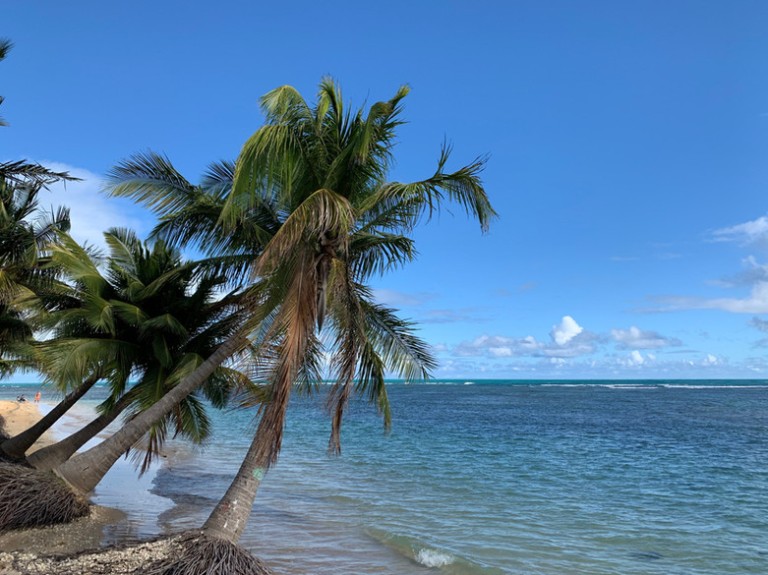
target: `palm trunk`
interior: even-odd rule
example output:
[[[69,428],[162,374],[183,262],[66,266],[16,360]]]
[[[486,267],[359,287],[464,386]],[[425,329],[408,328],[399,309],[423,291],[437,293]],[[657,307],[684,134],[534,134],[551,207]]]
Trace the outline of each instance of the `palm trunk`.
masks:
[[[316,309],[311,305],[317,302],[315,284],[304,280],[301,275],[297,275],[294,279],[289,297],[300,304],[308,302],[309,313],[300,313],[301,305],[287,306],[287,325],[273,382],[271,396],[263,411],[256,433],[240,468],[224,496],[218,503],[201,529],[207,535],[237,544],[248,522],[258,488],[267,470],[277,459],[280,450],[286,413],[293,384],[303,360],[309,339],[316,323]]]
[[[99,376],[93,376],[84,382],[69,394],[47,414],[32,426],[23,432],[5,441],[0,445],[0,449],[7,455],[13,458],[21,459],[29,448],[77,402],[98,380]]]
[[[116,403],[112,409],[98,416],[87,425],[61,441],[36,451],[27,457],[27,462],[38,470],[50,470],[63,463],[68,459],[89,440],[93,438],[117,418],[130,404],[133,398],[130,394],[126,394]]]
[[[204,524],[202,529],[205,534],[235,543],[238,542],[247,524],[259,486],[270,465],[269,457],[262,447],[271,440],[265,437],[274,434],[274,430],[270,429],[268,412],[282,409],[283,417],[288,402],[277,402],[271,401],[266,408],[252,442],[238,472],[224,495],[220,500]]]
[[[223,344],[192,373],[164,395],[157,403],[138,415],[109,438],[85,452],[69,459],[53,471],[81,493],[90,493],[120,456],[136,443],[153,425],[168,413],[183,399],[204,384],[210,375],[227,359],[246,345],[248,341],[243,335],[237,334]]]

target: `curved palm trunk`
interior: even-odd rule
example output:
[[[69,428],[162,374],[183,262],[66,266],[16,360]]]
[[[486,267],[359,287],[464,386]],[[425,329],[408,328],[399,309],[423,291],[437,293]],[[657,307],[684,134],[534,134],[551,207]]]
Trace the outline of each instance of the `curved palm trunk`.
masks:
[[[283,402],[270,402],[267,407],[247,453],[238,472],[224,495],[217,504],[202,528],[205,534],[235,543],[238,542],[247,524],[259,486],[270,465],[268,453],[264,451],[263,444],[273,439],[274,432],[267,423],[274,417],[284,418],[288,398]]]
[[[27,457],[27,462],[38,470],[50,470],[63,463],[68,459],[89,440],[93,438],[117,418],[130,404],[133,398],[129,395],[124,395],[111,410],[100,415],[87,425],[61,441],[36,451]]]
[[[315,325],[317,316],[316,311],[317,294],[316,283],[299,274],[293,280],[289,299],[293,299],[296,305],[284,305],[286,324],[286,330],[280,355],[273,380],[271,397],[266,405],[253,440],[239,470],[222,499],[218,503],[202,528],[205,534],[232,542],[237,543],[247,524],[259,485],[268,469],[277,459],[280,450],[286,413],[292,387],[301,366],[307,346]]]
[[[5,441],[0,445],[0,449],[6,454],[11,457],[19,459],[23,458],[27,450],[52,426],[98,381],[99,376],[92,376],[71,392],[48,413],[35,424],[23,432]]]
[[[88,493],[95,487],[120,456],[136,443],[153,425],[173,409],[181,400],[201,386],[216,369],[227,359],[246,345],[249,340],[238,333],[223,344],[193,372],[167,393],[154,405],[137,416],[105,441],[83,453],[74,456],[53,470],[75,489],[83,493]]]

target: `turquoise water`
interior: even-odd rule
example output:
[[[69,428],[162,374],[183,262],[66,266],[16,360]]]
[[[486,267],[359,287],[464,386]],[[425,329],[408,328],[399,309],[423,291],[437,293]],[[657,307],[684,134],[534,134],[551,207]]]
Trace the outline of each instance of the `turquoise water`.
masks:
[[[365,403],[354,403],[344,426],[342,457],[326,456],[329,423],[320,398],[297,398],[292,402],[281,459],[264,481],[243,543],[283,574],[512,574],[719,575],[768,573],[768,382],[479,382],[473,385],[448,381],[444,385],[396,384],[389,387],[393,411],[393,432],[385,437],[375,411]],[[176,443],[173,454],[154,477],[152,493],[176,503],[165,507],[154,529],[173,531],[200,525],[235,473],[254,427],[250,412],[229,411],[215,414],[215,438],[202,449]]]

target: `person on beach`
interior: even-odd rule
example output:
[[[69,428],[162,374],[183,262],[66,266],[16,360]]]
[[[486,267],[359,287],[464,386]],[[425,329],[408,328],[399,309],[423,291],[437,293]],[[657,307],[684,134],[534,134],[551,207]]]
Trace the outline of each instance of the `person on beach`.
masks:
[[[35,394],[34,398],[34,402],[38,404],[41,398],[41,392],[39,391]]]

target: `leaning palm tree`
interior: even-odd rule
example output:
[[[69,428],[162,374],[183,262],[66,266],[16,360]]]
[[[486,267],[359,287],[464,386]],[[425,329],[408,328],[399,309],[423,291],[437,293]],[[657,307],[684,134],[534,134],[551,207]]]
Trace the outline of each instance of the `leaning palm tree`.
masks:
[[[102,273],[86,251],[68,237],[54,251],[53,259],[73,278],[72,299],[78,304],[50,315],[55,337],[40,346],[47,358],[44,364],[50,377],[60,382],[81,381],[91,373],[102,374],[112,391],[90,433],[97,432],[125,409],[131,418],[157,401],[187,373],[191,371],[237,328],[242,315],[236,294],[214,297],[225,278],[213,275],[201,276],[196,262],[183,264],[177,251],[158,241],[150,248],[141,243],[132,232],[117,229],[104,234],[110,249],[106,275]],[[146,468],[157,453],[173,420],[176,432],[200,442],[207,435],[209,424],[203,406],[196,397],[187,396],[176,409],[149,430],[142,468]],[[226,405],[232,389],[251,387],[248,379],[239,371],[221,366],[208,380],[202,391],[215,407]],[[36,466],[49,468],[66,460],[90,435],[77,432],[77,442],[69,440],[42,450],[28,460]],[[126,392],[128,377],[136,383]]]
[[[265,202],[276,203],[284,221],[251,268],[269,296],[259,303],[262,312],[275,313],[274,337],[280,341],[280,352],[271,376],[271,398],[264,408],[254,441],[234,482],[203,528],[207,533],[236,542],[245,526],[260,479],[278,457],[290,392],[298,377],[310,366],[319,364],[321,349],[319,335],[327,324],[327,337],[331,339],[335,383],[330,392],[329,403],[333,416],[329,451],[339,453],[342,415],[353,390],[365,391],[379,403],[388,424],[388,404],[384,382],[385,370],[398,372],[405,377],[426,376],[433,363],[426,347],[392,311],[373,304],[367,285],[374,275],[410,261],[415,254],[409,233],[423,215],[430,216],[445,196],[463,206],[486,229],[493,212],[479,178],[484,162],[480,159],[452,173],[445,172],[450,150],[444,147],[432,178],[408,184],[387,181],[396,128],[400,125],[401,102],[409,90],[403,86],[390,101],[375,103],[367,113],[345,111],[339,88],[331,80],[322,81],[316,106],[310,106],[293,87],[284,86],[268,94],[261,100],[267,123],[245,143],[238,160],[234,186],[221,215],[224,228],[235,228],[247,215],[248,206]]]
[[[248,269],[269,238],[279,229],[280,223],[274,208],[266,203],[249,207],[249,222],[234,229],[226,230],[219,225],[222,208],[233,183],[234,167],[231,163],[216,163],[211,166],[199,185],[190,184],[164,157],[152,153],[138,155],[120,164],[109,175],[112,194],[132,197],[153,209],[161,221],[152,236],[171,244],[191,246],[207,252],[207,257],[199,262],[206,273],[226,277],[228,287],[235,290],[248,279]],[[57,466],[54,470],[76,490],[85,493],[91,491],[120,456],[181,401],[205,383],[208,378],[226,360],[249,347],[260,349],[259,356],[253,363],[258,367],[259,362],[270,357],[271,344],[264,339],[264,326],[270,323],[269,315],[251,313],[239,330],[223,343],[187,377],[181,381],[150,408],[139,414],[107,440]],[[243,302],[260,300],[258,286],[250,286],[241,296]]]
[[[220,216],[223,229],[234,229],[247,222],[252,206],[272,205],[282,222],[250,269],[261,295],[253,314],[274,316],[268,339],[278,342],[278,353],[270,374],[270,399],[263,407],[255,437],[232,484],[202,528],[202,540],[219,542],[226,548],[238,540],[246,524],[259,485],[269,467],[276,462],[281,445],[285,417],[291,391],[296,383],[316,378],[322,351],[331,351],[335,382],[327,399],[333,416],[328,450],[339,453],[340,431],[344,410],[353,391],[363,392],[378,403],[388,426],[390,413],[383,377],[388,370],[409,378],[427,376],[433,362],[426,345],[412,333],[411,325],[397,318],[393,310],[374,304],[367,284],[373,276],[410,261],[415,254],[409,233],[423,215],[429,217],[446,197],[459,203],[486,228],[494,214],[478,176],[484,162],[480,160],[449,174],[445,169],[450,149],[443,148],[435,175],[423,181],[407,184],[387,181],[395,133],[406,88],[401,88],[391,100],[374,104],[367,114],[344,112],[340,91],[330,80],[322,82],[317,104],[311,108],[291,86],[277,89],[261,99],[267,122],[245,145],[238,160],[234,186]],[[185,556],[158,569],[163,572],[204,573],[212,572],[209,546],[202,552],[199,539],[188,545]],[[324,349],[323,339],[331,341],[330,350]]]
[[[255,440],[231,489],[204,528],[214,539],[237,541],[246,521],[235,515],[248,516],[260,479],[279,454],[286,407],[294,382],[315,377],[321,350],[319,335],[327,315],[333,332],[337,383],[329,394],[333,416],[330,450],[339,450],[338,433],[345,407],[354,388],[370,394],[387,414],[388,406],[383,378],[387,366],[402,373],[422,373],[430,367],[428,353],[391,311],[375,307],[365,286],[372,276],[412,260],[414,252],[409,233],[422,217],[429,217],[446,199],[458,202],[486,228],[494,214],[478,176],[485,163],[480,159],[454,172],[445,171],[450,149],[443,148],[435,173],[425,180],[408,184],[386,181],[405,88],[400,89],[393,99],[373,105],[367,115],[345,113],[339,91],[331,81],[324,81],[316,107],[312,109],[292,87],[282,87],[261,99],[267,122],[246,144],[238,160],[235,187],[226,197],[219,223],[224,232],[248,226],[253,240],[265,248],[251,263],[253,279],[248,289],[253,329],[269,318],[268,325],[258,332],[263,341],[277,342],[279,352],[270,369],[270,401],[264,407]],[[60,474],[83,490],[93,486],[81,478],[96,466],[107,465],[125,442],[130,442],[185,393],[194,390],[206,373],[247,342],[243,331],[222,346],[192,374],[156,404],[99,447],[72,459],[57,469]],[[148,195],[149,185],[121,191],[138,198],[160,212],[184,193],[171,185],[163,199]],[[281,224],[276,232],[265,228],[248,217],[262,206],[269,206]],[[221,527],[223,517],[231,521],[231,527]]]
[[[67,236],[62,236],[61,245],[52,247],[53,261],[67,271],[74,305],[53,313],[54,337],[44,344],[48,374],[60,381],[78,380],[88,374],[101,374],[111,388],[111,397],[104,403],[102,415],[82,433],[32,454],[26,461],[40,470],[48,470],[57,466],[106,422],[127,408],[128,419],[141,417],[142,412],[160,399],[237,330],[243,319],[238,294],[217,294],[217,288],[224,282],[220,276],[200,275],[194,264],[182,264],[177,251],[158,241],[150,248],[143,245],[132,233],[122,230],[113,230],[105,234],[111,253],[103,273],[87,252]],[[144,449],[134,451],[144,472],[170,432],[199,442],[208,435],[210,427],[204,404],[195,394],[189,394],[146,429]],[[31,523],[41,520],[51,521],[50,507],[58,508],[68,499],[59,493],[55,501],[21,496],[38,485],[28,480],[12,489],[0,489],[0,530],[7,528],[6,519],[23,516]],[[221,364],[210,375],[200,391],[214,407],[226,406],[233,391],[253,387],[244,373]],[[83,493],[70,492],[72,500],[84,500]],[[67,512],[60,516],[63,520],[72,516]],[[136,382],[128,387],[128,377]]]

